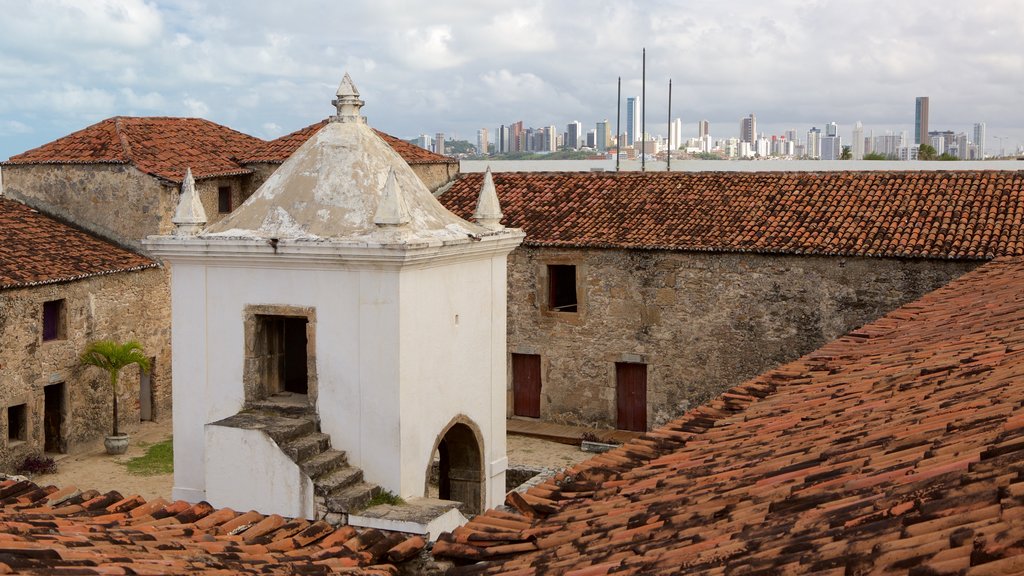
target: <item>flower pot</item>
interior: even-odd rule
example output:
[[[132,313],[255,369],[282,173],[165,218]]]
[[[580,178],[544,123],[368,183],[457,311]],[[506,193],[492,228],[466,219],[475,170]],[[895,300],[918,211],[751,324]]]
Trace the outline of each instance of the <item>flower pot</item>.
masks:
[[[129,437],[126,433],[114,436],[105,436],[104,444],[108,455],[117,455],[124,454],[127,449],[129,441]]]

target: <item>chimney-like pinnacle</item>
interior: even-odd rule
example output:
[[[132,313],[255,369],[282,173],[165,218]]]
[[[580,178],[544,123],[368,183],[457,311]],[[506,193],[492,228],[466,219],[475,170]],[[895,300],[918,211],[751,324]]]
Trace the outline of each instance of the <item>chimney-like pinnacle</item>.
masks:
[[[483,181],[478,198],[476,209],[472,217],[480,225],[492,231],[498,231],[505,228],[500,222],[503,216],[490,168],[488,166],[485,172]]]
[[[359,93],[349,74],[346,72],[340,84],[336,93],[336,99],[331,102],[337,109],[336,115],[332,117],[332,121],[343,122],[365,122],[365,120],[360,114],[360,109],[365,103],[359,97]]]
[[[178,205],[172,222],[175,226],[175,234],[181,236],[193,236],[199,233],[207,223],[207,218],[195,185],[195,181],[189,166],[186,171],[182,184]]]
[[[389,172],[388,177],[383,189],[381,198],[374,217],[374,223],[378,226],[401,226],[411,222],[408,207],[404,197],[404,193],[399,185],[393,167]]]

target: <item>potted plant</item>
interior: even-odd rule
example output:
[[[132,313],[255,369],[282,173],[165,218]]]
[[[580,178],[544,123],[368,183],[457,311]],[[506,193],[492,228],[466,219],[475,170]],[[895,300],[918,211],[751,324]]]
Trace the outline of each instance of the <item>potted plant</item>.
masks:
[[[118,383],[121,370],[125,367],[134,364],[138,365],[142,371],[149,371],[149,359],[143,352],[141,345],[136,340],[120,344],[112,340],[100,340],[90,344],[83,353],[81,357],[81,364],[95,366],[106,370],[110,378],[110,383],[113,400],[113,416],[112,435],[105,437],[105,446],[108,454],[122,454],[126,451],[128,444],[128,434],[119,434],[118,423]]]

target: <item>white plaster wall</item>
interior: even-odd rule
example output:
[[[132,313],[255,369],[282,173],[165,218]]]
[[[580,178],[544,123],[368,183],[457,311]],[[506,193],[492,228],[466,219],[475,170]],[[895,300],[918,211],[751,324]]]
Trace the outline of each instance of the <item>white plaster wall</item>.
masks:
[[[230,507],[240,511],[257,508],[260,513],[316,519],[313,482],[280,449],[263,431],[225,427],[211,424],[204,427],[207,456],[206,474],[206,498],[215,508]]]
[[[204,408],[207,402],[206,370],[207,366],[206,311],[206,291],[205,268],[185,263],[177,263],[171,269],[172,297],[172,396],[174,471],[174,485],[171,498],[195,502],[205,499],[205,474],[204,425],[208,422]]]
[[[488,507],[501,503],[504,497],[505,445],[504,425],[505,411],[505,255],[426,268],[406,269],[402,274],[401,359],[401,383],[402,461],[408,463],[402,471],[401,495],[406,496],[422,495],[426,473],[438,435],[457,416],[467,417],[479,427],[482,436],[484,473],[487,478],[486,503]]]

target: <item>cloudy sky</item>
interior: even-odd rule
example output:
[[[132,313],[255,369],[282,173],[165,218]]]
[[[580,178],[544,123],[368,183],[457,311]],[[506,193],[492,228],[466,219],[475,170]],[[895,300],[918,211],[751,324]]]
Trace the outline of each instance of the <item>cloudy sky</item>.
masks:
[[[439,131],[472,141],[478,128],[522,120],[526,126],[557,125],[578,119],[588,129],[601,119],[615,120],[616,78],[622,76],[623,96],[640,94],[640,48],[647,47],[648,132],[665,134],[667,79],[673,78],[673,115],[683,118],[685,135],[696,134],[696,120],[709,118],[713,137],[738,136],[739,118],[753,112],[767,135],[838,121],[844,141],[857,119],[876,132],[912,129],[915,96],[931,97],[931,128],[969,131],[974,122],[987,122],[990,150],[1024,144],[1024,4],[1019,0],[675,0],[360,1],[352,0],[254,2],[231,0],[0,0],[0,160],[114,115],[200,116],[262,138],[277,137],[330,115],[330,101],[344,71],[349,71],[367,103],[363,110],[373,126],[405,138]]]

